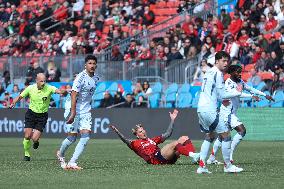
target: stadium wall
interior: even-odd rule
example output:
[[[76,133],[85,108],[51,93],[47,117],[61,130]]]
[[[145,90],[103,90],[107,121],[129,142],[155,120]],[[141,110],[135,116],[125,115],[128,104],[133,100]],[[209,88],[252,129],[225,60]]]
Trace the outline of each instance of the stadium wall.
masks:
[[[92,111],[93,115],[92,138],[117,139],[117,137],[108,127],[109,124],[116,125],[126,137],[133,138],[131,134],[131,128],[135,127],[136,124],[141,123],[147,129],[149,137],[160,135],[162,133],[166,130],[170,121],[169,114],[168,112],[172,109],[96,109]],[[284,140],[284,108],[244,108],[240,110],[238,115],[247,128],[246,140]],[[0,137],[23,137],[24,117],[26,109],[0,109]],[[175,139],[183,135],[187,135],[192,139],[198,140],[203,139],[203,134],[200,132],[199,127],[196,109],[181,109],[175,124],[174,132],[171,138]],[[66,132],[65,127],[65,122],[63,116],[64,109],[50,109],[48,122],[45,129],[44,137],[55,138],[63,138]]]

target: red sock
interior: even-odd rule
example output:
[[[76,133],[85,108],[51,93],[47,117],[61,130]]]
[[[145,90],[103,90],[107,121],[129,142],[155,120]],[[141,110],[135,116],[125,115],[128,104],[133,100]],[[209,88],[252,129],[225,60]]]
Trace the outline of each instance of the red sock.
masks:
[[[189,156],[189,152],[194,152],[195,150],[192,144],[190,144],[192,145],[188,144],[185,146],[184,146],[181,144],[177,144],[176,147],[176,149],[179,153],[180,154],[187,156]]]
[[[213,148],[211,154],[211,155],[215,156]]]
[[[186,146],[190,152],[195,152],[195,148],[190,139],[186,141],[183,143],[183,146]]]
[[[199,166],[202,167],[206,166],[205,165],[203,161],[201,159],[199,162]]]

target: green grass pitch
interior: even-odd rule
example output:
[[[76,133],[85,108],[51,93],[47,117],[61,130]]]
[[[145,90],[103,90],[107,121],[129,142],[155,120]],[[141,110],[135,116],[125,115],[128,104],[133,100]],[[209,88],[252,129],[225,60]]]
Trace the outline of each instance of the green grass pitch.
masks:
[[[55,153],[60,144],[61,139],[41,139],[39,150],[32,150],[32,161],[28,162],[22,162],[22,139],[16,138],[0,138],[0,188],[3,189],[9,188],[14,189],[40,189],[52,188],[56,189],[95,188],[103,189],[112,188],[120,188],[124,189],[131,188],[141,189],[168,188],[219,188],[217,189],[248,188],[258,189],[265,188],[283,188],[284,182],[284,142],[261,142],[243,141],[240,145],[235,154],[235,158],[236,164],[244,168],[245,172],[238,174],[224,174],[222,166],[209,166],[209,170],[214,174],[206,175],[196,175],[197,165],[193,165],[189,159],[185,157],[180,158],[175,165],[154,166],[147,164],[130,150],[119,140],[101,140],[91,139],[84,153],[80,158],[79,165],[85,168],[80,171],[65,171],[61,169],[55,157]],[[68,150],[66,157],[69,158],[73,152],[74,146]],[[193,141],[199,151],[201,141]],[[218,156],[220,160],[220,152]]]

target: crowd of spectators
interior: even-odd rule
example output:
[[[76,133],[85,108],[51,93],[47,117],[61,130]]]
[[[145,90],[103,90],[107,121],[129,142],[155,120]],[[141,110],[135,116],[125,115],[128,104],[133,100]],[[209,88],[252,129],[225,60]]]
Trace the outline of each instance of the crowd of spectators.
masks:
[[[161,36],[154,38],[146,45],[137,40],[132,39],[128,48],[125,52],[121,52],[119,46],[113,46],[111,60],[128,62],[150,60],[158,60],[165,61],[167,67],[174,60],[189,59],[199,55],[202,61],[196,69],[195,80],[202,81],[202,77],[208,68],[214,64],[214,56],[216,52],[223,50],[229,53],[232,59],[238,59],[243,64],[247,81],[251,77],[256,79],[252,82],[257,83],[257,78],[269,80],[268,85],[271,85],[271,91],[279,88],[283,88],[284,74],[284,0],[239,0],[233,12],[229,13],[224,9],[220,10],[219,16],[208,14],[205,20],[191,15],[187,15],[184,22],[175,24]],[[92,14],[84,8],[86,1],[78,0],[52,0],[22,1],[16,0],[10,1],[0,0],[0,56],[26,56],[30,57],[78,54],[94,54],[98,55],[104,52],[104,49],[144,30],[149,29],[151,25],[155,23],[156,13],[150,8],[161,0],[139,0],[121,1],[109,0],[103,1],[99,9],[94,10]],[[51,62],[47,63],[47,71],[43,71],[35,60],[28,69],[27,76],[27,82],[33,81],[36,73],[45,72],[49,81],[60,81],[61,71]],[[201,12],[204,8],[204,0],[180,0],[176,12],[181,12],[195,7],[194,13]],[[5,75],[0,91],[5,91],[9,78]],[[272,73],[268,78],[259,77],[259,74],[265,72]],[[58,23],[56,27],[46,30],[48,28]],[[111,103],[112,99],[104,104]],[[51,19],[43,20],[50,17]],[[122,97],[118,94],[118,98]]]

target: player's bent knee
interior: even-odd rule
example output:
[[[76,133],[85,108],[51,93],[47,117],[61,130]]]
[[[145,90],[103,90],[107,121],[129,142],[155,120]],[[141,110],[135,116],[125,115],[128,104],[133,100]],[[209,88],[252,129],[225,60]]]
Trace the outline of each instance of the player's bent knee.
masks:
[[[75,142],[77,137],[75,136],[68,136],[67,138],[70,142],[74,143]]]
[[[222,141],[227,142],[231,141],[231,136],[225,136],[227,137],[223,137],[222,140]]]
[[[246,129],[243,130],[237,133],[239,133],[243,138],[246,134]]]
[[[213,142],[215,138],[213,137],[209,137],[211,136],[206,135],[205,140],[211,143]]]

